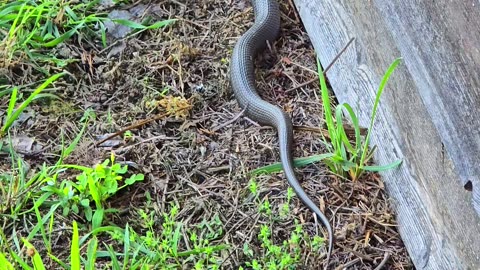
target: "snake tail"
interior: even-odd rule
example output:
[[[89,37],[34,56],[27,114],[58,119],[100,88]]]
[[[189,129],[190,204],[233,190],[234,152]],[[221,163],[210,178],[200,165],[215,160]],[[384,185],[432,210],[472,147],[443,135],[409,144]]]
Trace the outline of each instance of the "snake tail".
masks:
[[[262,99],[257,92],[256,87],[254,68],[254,57],[260,52],[266,48],[267,42],[273,43],[277,39],[280,29],[280,13],[279,6],[276,0],[252,0],[254,10],[255,22],[239,39],[235,45],[232,55],[230,66],[230,79],[235,97],[241,108],[245,110],[245,114],[252,119],[264,125],[268,125],[276,128],[278,134],[279,148],[282,166],[286,178],[300,199],[311,211],[315,213],[320,220],[327,229],[329,242],[326,265],[328,265],[333,247],[334,241],[333,231],[328,219],[304,191],[296,177],[294,171],[292,152],[293,138],[293,131],[292,122],[289,116],[279,107],[269,103]]]

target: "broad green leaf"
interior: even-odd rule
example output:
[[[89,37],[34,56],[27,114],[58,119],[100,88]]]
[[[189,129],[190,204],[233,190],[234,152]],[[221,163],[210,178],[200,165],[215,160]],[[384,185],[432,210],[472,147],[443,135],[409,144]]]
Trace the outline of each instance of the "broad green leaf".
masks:
[[[131,185],[138,181],[143,181],[144,179],[144,175],[142,174],[135,174],[133,175],[127,179],[126,178],[125,184],[127,185]]]
[[[90,202],[89,199],[83,199],[80,201],[80,205],[81,205],[85,207],[89,206]]]

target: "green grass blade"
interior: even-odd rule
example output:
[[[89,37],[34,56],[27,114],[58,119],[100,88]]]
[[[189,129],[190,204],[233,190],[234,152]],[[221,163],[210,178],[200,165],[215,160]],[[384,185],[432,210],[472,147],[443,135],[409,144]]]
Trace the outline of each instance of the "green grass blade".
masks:
[[[104,209],[100,207],[96,209],[93,215],[92,222],[92,228],[95,229],[101,227],[102,221],[103,223],[104,213]]]
[[[88,173],[90,173],[92,170],[93,169],[85,166],[78,165],[66,164],[61,164],[63,165],[59,165],[56,167],[63,168],[73,169],[81,171]]]
[[[39,226],[40,231],[44,244],[45,245],[48,252],[52,251],[51,250],[51,243],[49,242],[49,238],[46,233],[45,228],[42,222],[42,218],[38,207],[36,207],[34,208],[37,220],[37,226]]]
[[[22,269],[27,270],[33,270],[33,268],[31,267],[21,258],[14,252],[10,252],[10,253],[12,257],[13,259],[14,257],[15,262],[19,264],[22,268]]]
[[[44,193],[36,200],[32,208],[21,213],[19,214],[23,215],[32,211],[39,208],[49,197],[53,195],[52,193]]]
[[[157,22],[147,27],[149,29],[156,29],[167,26],[170,24],[171,24],[177,21],[177,19],[168,19],[170,20],[165,20]]]
[[[66,32],[60,36],[48,42],[41,44],[42,46],[47,47],[52,47],[56,46],[61,43],[73,36],[83,25],[83,22],[72,29]]]
[[[58,167],[62,164],[64,159],[70,155],[74,150],[78,144],[81,138],[82,138],[85,131],[89,122],[90,118],[88,117],[79,133],[77,135],[67,148],[62,147],[62,151],[59,159],[56,164]],[[90,168],[82,166],[82,170],[85,171],[90,170]]]
[[[114,19],[113,22],[129,27],[133,29],[156,29],[167,26],[168,25],[176,21],[176,19],[165,20],[157,22],[151,25],[147,26],[144,25],[130,20],[120,19]]]
[[[85,265],[85,269],[88,270],[95,270],[95,264],[97,256],[98,242],[97,238],[96,237],[92,237],[94,238],[88,243],[87,252],[87,259]]]
[[[355,146],[356,152],[357,154],[360,150],[361,146],[361,138],[359,121],[351,106],[347,103],[343,103],[345,104],[342,104],[342,108],[343,108],[347,111],[350,118],[351,119],[354,130],[355,136]]]
[[[107,47],[107,43],[106,28],[103,22],[99,22],[100,29],[101,33],[101,38],[103,47],[105,48]]]
[[[128,266],[129,259],[130,243],[130,232],[128,224],[128,222],[125,229],[124,240],[123,238],[124,246],[124,257],[123,268],[124,270],[129,269]]]
[[[363,168],[365,171],[378,172],[384,171],[396,168],[397,167],[402,164],[402,160],[398,160],[396,161],[386,165],[372,166],[364,166]]]
[[[57,257],[50,253],[48,253],[48,256],[54,261],[58,264],[64,269],[70,269],[70,268],[66,263],[62,261]]]
[[[353,169],[357,167],[357,164],[353,162],[347,160],[343,160],[341,161],[337,161],[340,166],[342,167],[344,171],[350,171],[348,170]]]
[[[45,98],[58,99],[56,100],[60,99],[60,97],[56,95],[48,93],[41,93],[37,95],[36,96],[33,100],[44,98]]]
[[[44,218],[41,218],[41,222],[38,222],[33,228],[28,235],[27,239],[32,239],[37,235],[38,231],[42,229],[44,223],[45,224],[47,222],[50,217],[50,216],[54,214],[56,210],[59,206],[58,204],[54,205],[53,205],[47,214],[42,217]]]
[[[326,85],[325,77],[324,77],[322,68],[320,62],[317,57],[317,66],[318,74],[320,82],[321,90],[321,98],[323,106],[325,118],[326,123],[328,132],[330,136],[332,143],[332,144],[336,144],[335,142],[337,138],[334,125],[333,117],[331,109],[330,98],[328,93],[328,89]]]
[[[87,11],[93,8],[97,5],[103,1],[99,0],[94,0],[92,1],[87,1],[88,4],[86,5],[85,10],[86,11]]]
[[[355,175],[358,178],[365,169],[365,165],[369,152],[368,152],[371,134],[376,116],[377,111],[380,100],[380,98],[391,75],[395,69],[399,64],[402,58],[396,58],[387,70],[383,77],[378,89],[375,100],[371,115],[371,119],[367,134],[360,159],[358,163],[360,165],[356,168]],[[393,168],[399,165],[398,161],[391,164],[382,166],[370,166],[369,171],[385,170],[389,168]]]
[[[294,167],[303,167],[308,165],[325,159],[330,158],[334,155],[330,153],[326,153],[328,154],[313,155],[313,156],[298,158],[294,159],[293,164],[294,162]],[[280,162],[262,167],[256,169],[251,172],[252,175],[267,174],[278,172],[282,171],[282,166]]]
[[[116,254],[111,245],[106,245],[107,250],[111,260],[112,268],[114,270],[120,270],[121,268],[118,260],[117,257],[118,254]]]
[[[69,6],[65,6],[64,8],[66,13],[67,13],[69,17],[75,21],[79,21],[80,20],[78,16],[75,13]]]
[[[16,87],[14,88],[13,88],[9,103],[9,105],[7,111],[7,119],[10,118],[13,112],[17,99],[18,88]]]
[[[95,236],[100,233],[105,232],[116,233],[120,234],[124,234],[124,229],[121,228],[116,226],[104,226],[92,230],[81,238],[80,239],[80,245],[83,245],[88,238],[92,235]]]
[[[178,223],[175,231],[173,235],[172,244],[171,249],[172,247],[172,252],[174,257],[177,257],[178,253],[178,243],[181,235],[180,234],[180,230],[182,226],[182,224],[180,223]]]
[[[18,253],[20,253],[22,249],[21,245],[20,244],[19,238],[20,234],[17,234],[17,230],[14,228],[12,231],[12,236],[13,246],[15,247],[15,251]],[[12,253],[13,249],[12,247],[10,251],[12,257],[13,257],[14,253]],[[15,259],[17,262],[19,261],[15,258]]]
[[[136,266],[134,265],[133,265],[135,261],[137,261],[136,259],[138,255],[139,255],[142,248],[144,248],[144,246],[142,245],[138,245],[138,246],[135,250],[135,251],[132,255],[132,268]],[[142,263],[142,257],[137,264],[138,265]],[[147,258],[143,258],[144,260]]]
[[[31,17],[35,17],[36,15],[36,20],[34,24],[35,25],[39,25],[40,20],[42,19],[44,15],[43,12],[48,10],[45,8],[45,4],[41,4],[41,5],[36,7],[32,9],[32,11],[25,16],[24,17],[24,21],[23,19],[22,24],[26,24],[28,19]],[[28,47],[26,46],[30,41],[36,34],[38,30],[39,29],[35,28],[31,30],[31,33],[21,42],[22,47]]]
[[[17,25],[19,22],[19,20],[23,18],[23,14],[22,13],[23,11],[27,6],[28,5],[24,4],[20,7],[18,14],[18,15],[13,22],[10,28],[9,33],[9,39],[15,38],[14,37],[15,33],[17,30]]]
[[[1,90],[0,93],[0,98],[6,95],[11,94],[14,89],[15,88],[11,88],[9,89]]]
[[[222,244],[222,245],[211,246],[207,247],[202,247],[191,250],[186,251],[178,252],[178,257],[186,257],[192,255],[204,253],[205,251],[209,250],[209,252],[214,252],[224,250],[229,248],[229,246],[227,245]]]
[[[73,236],[71,244],[71,270],[79,270],[81,269],[80,262],[80,252],[79,239],[78,226],[76,222],[77,221],[73,221]]]
[[[354,155],[355,150],[352,146],[346,134],[345,129],[343,123],[343,113],[342,109],[347,107],[346,106],[345,104],[342,104],[336,107],[336,116],[337,124],[336,122],[337,129],[336,133],[339,137],[337,149],[339,148],[343,148],[342,155],[342,156],[346,161],[348,158],[346,155],[345,148]]]
[[[7,260],[5,255],[4,254],[0,252],[0,264],[3,268],[0,269],[5,270],[14,270],[13,265]]]
[[[1,7],[2,8],[0,11],[0,19],[3,19],[8,16],[9,18],[13,17],[14,18],[18,17],[18,13],[15,13],[22,9],[22,4],[21,6],[20,2],[13,2]]]
[[[46,270],[45,265],[44,265],[39,253],[38,252],[34,247],[28,240],[24,238],[23,241],[27,248],[33,250],[32,263],[34,267],[35,270]]]
[[[2,137],[11,126],[13,123],[19,116],[23,111],[36,97],[39,94],[50,84],[55,81],[66,73],[61,73],[53,75],[49,78],[42,84],[38,87],[36,89],[19,107],[16,111],[11,114],[5,122],[5,123],[0,131],[0,137]]]
[[[54,220],[54,215],[51,215],[49,224],[48,225],[48,230],[49,228],[48,235],[48,243],[51,243],[52,242],[51,239],[54,234],[53,233],[53,229],[55,218]],[[51,252],[51,250],[48,251]]]
[[[141,24],[130,20],[122,19],[114,19],[113,22],[129,27],[133,29],[145,29],[148,27]]]
[[[360,168],[362,168],[366,157],[370,140],[371,132],[373,128],[374,123],[378,107],[380,101],[380,97],[383,92],[386,85],[391,75],[400,62],[402,58],[398,58],[394,60],[394,61],[390,66],[387,71],[383,77],[376,95],[376,97],[373,108],[371,116],[371,119],[369,127],[365,141],[360,162]]]

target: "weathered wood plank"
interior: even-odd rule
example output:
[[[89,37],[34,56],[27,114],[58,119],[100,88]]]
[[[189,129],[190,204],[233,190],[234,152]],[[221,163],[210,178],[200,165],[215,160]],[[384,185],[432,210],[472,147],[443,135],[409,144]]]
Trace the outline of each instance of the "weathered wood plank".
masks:
[[[475,209],[480,212],[480,154],[480,110],[476,109],[480,101],[480,78],[479,74],[480,52],[480,19],[479,3],[428,0],[424,1],[343,1],[321,0],[294,0],[300,15],[323,65],[328,64],[352,36],[357,39],[328,73],[329,80],[340,102],[347,102],[355,108],[363,125],[368,126],[375,93],[385,71],[394,59],[400,56],[405,60],[393,75],[382,98],[372,140],[379,148],[376,157],[377,164],[385,164],[400,158],[405,161],[399,169],[382,173],[388,191],[394,202],[400,232],[417,269],[480,269],[480,219]],[[466,191],[463,187],[469,180],[474,192]]]

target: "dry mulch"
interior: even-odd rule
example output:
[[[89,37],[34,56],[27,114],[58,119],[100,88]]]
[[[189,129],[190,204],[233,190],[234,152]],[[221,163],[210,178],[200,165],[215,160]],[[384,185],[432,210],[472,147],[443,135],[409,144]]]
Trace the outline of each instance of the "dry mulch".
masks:
[[[56,83],[57,93],[64,102],[52,104],[46,109],[39,104],[32,106],[32,117],[13,132],[31,137],[45,149],[27,157],[32,165],[54,161],[61,146],[60,129],[71,139],[80,129],[78,122],[84,110],[90,108],[95,110],[98,118],[89,127],[78,148],[66,162],[89,166],[102,161],[114,150],[118,160],[131,165],[132,170],[146,174],[147,180],[137,188],[121,194],[111,203],[117,207],[141,206],[144,200],[143,193],[147,190],[151,193],[159,211],[167,210],[170,202],[176,202],[181,206],[180,219],[195,223],[218,214],[224,225],[225,232],[222,241],[233,246],[223,268],[228,269],[239,266],[245,259],[242,249],[244,242],[256,243],[255,233],[260,223],[253,199],[249,194],[247,174],[250,170],[279,161],[276,134],[273,129],[260,126],[247,118],[238,116],[241,112],[231,92],[228,79],[228,64],[231,51],[237,39],[254,21],[249,0],[194,0],[188,1],[158,1],[148,4],[145,12],[160,18],[179,18],[179,22],[163,31],[152,31],[127,39],[122,39],[106,51],[91,43],[70,43],[63,48],[79,58],[93,59],[90,64],[70,64],[67,69],[75,76],[75,81]],[[414,269],[395,226],[395,217],[380,178],[370,173],[355,183],[332,175],[321,163],[296,170],[306,191],[323,209],[332,222],[337,240],[331,264],[339,269],[373,269],[384,264],[384,269]],[[295,126],[318,128],[322,126],[322,108],[320,103],[314,50],[290,1],[282,1],[282,31],[280,37],[270,50],[259,56],[257,78],[259,90],[268,101],[278,104],[291,115]],[[103,136],[160,113],[160,109],[154,107],[164,89],[171,95],[187,98],[193,106],[187,119],[166,117],[132,130],[134,138],[127,142],[117,138],[108,142],[117,144],[112,147],[100,147],[95,144]],[[282,173],[258,177],[261,197],[268,196],[273,206],[284,201],[288,185]],[[323,153],[325,150],[318,133],[297,128],[295,132],[295,156],[300,157]],[[311,234],[325,232],[307,209],[298,199],[294,198],[291,216],[299,219]],[[35,80],[33,68],[26,64],[8,74],[11,83],[27,83]],[[308,269],[319,269],[325,256],[325,248],[322,254],[305,254],[305,263]],[[293,222],[285,222],[282,226],[274,228],[274,236],[281,238],[294,226]]]

